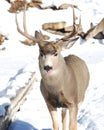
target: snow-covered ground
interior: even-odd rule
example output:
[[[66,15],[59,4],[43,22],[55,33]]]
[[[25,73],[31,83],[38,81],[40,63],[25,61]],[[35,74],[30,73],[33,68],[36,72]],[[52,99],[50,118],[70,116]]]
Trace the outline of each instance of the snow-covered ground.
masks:
[[[11,125],[10,130],[28,130],[32,126],[31,130],[48,130],[52,129],[51,119],[45,103],[42,96],[40,92],[39,84],[41,79],[38,66],[38,46],[25,46],[18,41],[26,39],[18,33],[16,29],[15,20],[15,16],[7,11],[9,8],[9,4],[4,0],[0,0],[0,32],[7,36],[9,40],[5,41],[0,47],[6,47],[6,50],[0,52],[0,82],[1,80],[0,87],[0,114],[1,116],[5,114],[4,108],[4,104],[10,104],[10,98],[16,96],[16,92],[19,88],[23,87],[31,76],[33,72],[36,72],[37,77],[37,81],[34,85],[34,88],[31,93],[27,97],[27,99],[15,116],[16,121]],[[89,67],[90,75],[90,83],[87,91],[86,96],[84,101],[79,108],[78,121],[78,130],[103,130],[104,128],[104,70],[104,45],[100,44],[98,40],[90,39],[81,45],[79,39],[71,49],[62,52],[63,55],[71,54],[75,54],[84,59]],[[67,21],[67,25],[72,24],[72,9],[69,9],[60,11],[44,10],[39,10],[34,8],[29,10],[27,13],[27,27],[30,34],[34,35],[34,30],[41,30],[41,25],[46,22],[59,21]],[[78,5],[81,11],[76,11],[76,14],[79,15],[81,14],[82,20],[82,24],[84,31],[88,30],[91,22],[95,25],[99,22],[104,18],[104,0],[79,0],[81,1],[73,0],[64,0],[64,3],[70,3]],[[45,6],[46,5],[54,4],[58,6],[63,3],[63,0],[43,0]],[[20,25],[22,25],[22,13],[20,13],[19,16]],[[54,39],[59,36],[56,36],[49,34],[53,40]],[[47,34],[47,32],[43,32]],[[60,114],[60,109],[59,112]]]

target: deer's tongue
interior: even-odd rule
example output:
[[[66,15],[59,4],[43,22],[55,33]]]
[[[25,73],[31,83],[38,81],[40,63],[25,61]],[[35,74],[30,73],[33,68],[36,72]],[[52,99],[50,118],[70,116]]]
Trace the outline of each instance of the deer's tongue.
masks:
[[[53,73],[52,72],[52,70],[51,69],[46,72],[49,74]]]

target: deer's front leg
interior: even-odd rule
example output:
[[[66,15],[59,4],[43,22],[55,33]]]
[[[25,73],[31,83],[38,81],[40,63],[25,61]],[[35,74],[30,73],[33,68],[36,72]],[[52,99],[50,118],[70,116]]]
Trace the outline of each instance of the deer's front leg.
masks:
[[[49,99],[50,95],[49,94],[42,83],[42,80],[41,82],[40,89],[46,103],[51,116],[53,125],[53,129],[55,130],[59,130],[58,117],[57,112],[57,108],[53,107],[50,102],[50,97]]]
[[[69,130],[77,130],[77,117],[78,109],[77,105],[72,105],[69,107],[69,111],[70,121],[69,126]]]
[[[66,108],[62,108],[62,130],[66,130]]]
[[[49,110],[51,117],[53,125],[53,130],[59,130],[58,117],[57,112],[57,108],[54,108],[49,102],[45,102],[47,103],[47,106]]]

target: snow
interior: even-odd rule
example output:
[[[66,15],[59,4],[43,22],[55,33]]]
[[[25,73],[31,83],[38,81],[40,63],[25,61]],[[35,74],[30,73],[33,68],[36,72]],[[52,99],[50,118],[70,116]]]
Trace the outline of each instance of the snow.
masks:
[[[15,20],[15,16],[7,11],[9,9],[9,5],[6,1],[2,0],[0,2],[0,32],[7,36],[10,39],[6,41],[0,47],[6,47],[6,50],[0,52],[0,78],[1,82],[0,91],[0,116],[5,116],[5,107],[11,104],[10,98],[15,97],[18,89],[25,86],[28,80],[32,75],[33,72],[36,72],[37,77],[37,81],[34,85],[34,89],[27,95],[25,103],[22,106],[19,112],[15,116],[15,121],[11,125],[10,130],[40,130],[51,130],[52,128],[51,119],[42,95],[41,95],[39,86],[41,77],[39,72],[38,61],[38,54],[39,54],[37,45],[33,46],[25,46],[19,42],[26,39],[18,33],[16,29]],[[90,73],[90,83],[86,93],[85,99],[83,103],[79,106],[78,121],[78,130],[103,130],[104,128],[104,78],[103,80],[104,74],[104,68],[103,70],[104,62],[104,45],[100,44],[98,40],[90,39],[80,44],[82,42],[80,38],[70,50],[65,50],[62,52],[63,56],[70,54],[75,54],[85,60],[88,66]],[[34,35],[34,30],[41,30],[41,25],[46,22],[59,21],[67,21],[68,25],[72,24],[72,11],[71,9],[59,11],[45,10],[44,11],[33,8],[28,10],[27,15],[27,27],[31,35]],[[77,4],[81,11],[75,11],[78,16],[81,14],[82,20],[82,24],[84,31],[88,30],[90,26],[90,22],[93,22],[95,26],[104,16],[104,0],[79,0],[81,1],[74,0],[68,1],[70,0],[64,0],[64,3]],[[54,4],[58,6],[63,3],[63,0],[43,0],[44,5]],[[17,15],[22,28],[22,12]],[[51,37],[52,40],[58,37],[48,33]],[[46,34],[48,32],[42,31]],[[59,115],[59,122],[61,121]],[[60,114],[60,109],[58,111]]]

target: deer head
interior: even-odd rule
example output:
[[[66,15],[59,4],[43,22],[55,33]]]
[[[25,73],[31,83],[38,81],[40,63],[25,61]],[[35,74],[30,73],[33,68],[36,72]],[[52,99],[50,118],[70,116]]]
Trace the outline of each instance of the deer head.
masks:
[[[59,68],[59,61],[61,65],[61,62],[64,62],[63,56],[62,58],[60,51],[61,53],[62,48],[66,48],[67,46],[69,49],[69,45],[71,47],[75,42],[78,38],[74,38],[70,40],[66,39],[68,40],[62,39],[61,39],[57,41],[40,41],[42,40],[38,41],[40,55],[39,56],[39,63],[42,76],[43,77],[45,77],[45,75],[50,74],[54,74],[55,71],[56,73],[58,69],[56,68]],[[40,37],[40,33],[36,31],[36,38],[39,38]]]

